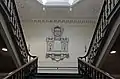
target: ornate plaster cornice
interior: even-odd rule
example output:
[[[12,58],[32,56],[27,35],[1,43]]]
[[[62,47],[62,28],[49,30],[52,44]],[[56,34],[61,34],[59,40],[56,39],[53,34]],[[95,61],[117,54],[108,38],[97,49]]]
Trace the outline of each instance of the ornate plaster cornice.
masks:
[[[63,24],[96,24],[96,19],[33,19],[29,21],[23,20],[23,22],[31,22],[44,24],[45,23],[50,23]]]

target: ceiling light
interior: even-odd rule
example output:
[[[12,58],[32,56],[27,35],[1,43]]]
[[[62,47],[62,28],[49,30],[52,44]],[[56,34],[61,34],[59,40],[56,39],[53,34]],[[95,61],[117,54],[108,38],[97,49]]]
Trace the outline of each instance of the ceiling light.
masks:
[[[113,54],[117,52],[116,51],[112,51],[109,53]]]
[[[70,8],[70,11],[72,11],[72,8]]]
[[[8,51],[7,48],[2,48],[2,51],[6,51],[4,52]]]
[[[45,11],[45,7],[43,7],[43,11]]]

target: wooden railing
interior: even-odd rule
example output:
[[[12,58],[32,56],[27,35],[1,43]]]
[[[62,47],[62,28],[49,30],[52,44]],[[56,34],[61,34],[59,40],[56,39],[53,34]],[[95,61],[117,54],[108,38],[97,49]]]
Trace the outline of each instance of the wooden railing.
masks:
[[[20,20],[18,14],[15,2],[14,0],[0,0],[0,11],[2,14],[2,15],[4,18],[7,25],[8,31],[10,34],[12,38],[12,40],[15,46],[16,50],[21,62],[22,62],[23,65],[19,68],[11,72],[4,78],[2,79],[29,79],[30,75],[30,74],[37,73],[37,69],[38,65],[37,66],[38,61],[38,57],[34,56],[32,56],[30,55],[28,50],[27,47],[23,31]]]
[[[6,23],[8,27],[9,32],[11,36],[16,49],[19,57],[22,62],[22,64],[24,64],[28,62],[32,57],[35,57],[30,55],[28,50],[27,47],[23,31],[21,23],[19,18],[18,13],[15,2],[14,0],[0,0],[0,8],[1,12],[5,19]]]
[[[37,69],[38,65],[37,66],[38,60],[37,56],[36,58],[35,56],[32,61],[30,61],[19,68],[11,72],[5,77],[2,79],[31,79],[28,77],[32,77],[29,75],[37,73]]]
[[[113,25],[110,25],[111,18],[115,18],[111,15],[114,14],[114,11],[115,13],[117,8],[120,4],[120,0],[104,0],[104,2],[101,10],[97,24],[92,38],[89,48],[86,55],[82,57],[78,57],[80,58],[88,62],[88,63],[95,64],[95,62],[100,54],[101,51],[104,45],[107,38],[112,27],[111,26]]]
[[[83,76],[84,77],[86,78],[84,79],[116,79],[114,77],[110,76],[111,75],[105,72],[103,72],[103,71],[88,63],[87,63],[81,59],[79,57],[78,59],[78,68],[79,74]]]

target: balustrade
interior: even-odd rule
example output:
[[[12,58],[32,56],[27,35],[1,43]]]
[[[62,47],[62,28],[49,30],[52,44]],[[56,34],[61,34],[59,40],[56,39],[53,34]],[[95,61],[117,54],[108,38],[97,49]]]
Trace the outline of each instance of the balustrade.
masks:
[[[23,64],[27,63],[32,57],[35,57],[30,55],[28,50],[27,47],[23,31],[22,27],[18,14],[16,5],[14,0],[0,0],[0,2],[3,9],[4,7],[4,10],[7,16],[7,20],[9,33],[10,33],[16,48],[18,54],[23,62]]]
[[[113,13],[113,10],[114,12],[116,8],[119,4],[120,6],[120,0],[104,0],[104,2],[101,10],[97,24],[92,38],[88,51],[86,55],[82,57],[78,57],[88,62],[89,63],[93,64],[95,59],[97,56],[98,55],[100,54],[101,50],[101,49],[103,46],[103,44],[106,38],[106,34],[108,34],[108,30],[110,29],[109,24],[111,22],[109,22],[111,14]]]

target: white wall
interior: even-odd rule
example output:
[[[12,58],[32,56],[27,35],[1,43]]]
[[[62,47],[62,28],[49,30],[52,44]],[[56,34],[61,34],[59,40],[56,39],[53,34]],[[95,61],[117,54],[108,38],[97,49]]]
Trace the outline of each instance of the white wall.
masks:
[[[50,23],[43,23],[27,22],[23,22],[25,34],[26,35],[26,39],[28,43],[29,45],[30,43],[30,50],[32,51],[30,51],[32,55],[37,55],[39,58],[39,66],[40,66],[44,67],[42,66],[49,67],[47,66],[58,67],[62,67],[60,66],[65,67],[63,66],[68,67],[77,67],[77,57],[82,56],[86,55],[85,54],[84,49],[85,49],[85,45],[89,46],[89,42],[91,38],[94,28],[95,25],[93,24],[89,25],[91,24],[65,24],[61,23],[63,24],[58,23],[60,24]],[[48,36],[52,36],[51,28],[56,27],[54,26],[59,25],[64,28],[64,30],[63,37],[67,36],[69,39],[69,48],[68,46],[69,58],[67,59],[65,59],[59,62],[52,61],[49,57],[48,59],[45,58],[46,54],[46,37]]]

